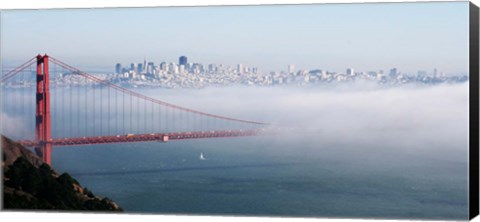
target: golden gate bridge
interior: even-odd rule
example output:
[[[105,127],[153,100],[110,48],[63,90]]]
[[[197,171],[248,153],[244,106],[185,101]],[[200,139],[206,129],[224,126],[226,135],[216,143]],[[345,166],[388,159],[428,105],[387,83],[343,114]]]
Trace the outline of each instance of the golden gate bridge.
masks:
[[[93,144],[162,141],[208,138],[254,136],[263,132],[268,124],[213,114],[177,105],[150,97],[115,84],[110,81],[82,71],[46,54],[36,56],[19,66],[6,72],[0,79],[2,90],[3,112],[17,120],[22,121],[26,124],[15,123],[3,124],[2,133],[28,147],[34,147],[36,152],[45,163],[51,164],[52,146],[86,145]]]

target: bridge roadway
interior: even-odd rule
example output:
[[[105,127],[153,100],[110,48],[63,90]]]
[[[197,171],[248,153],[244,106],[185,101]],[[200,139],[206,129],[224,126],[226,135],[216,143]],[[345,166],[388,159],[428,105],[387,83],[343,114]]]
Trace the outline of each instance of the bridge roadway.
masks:
[[[54,146],[62,146],[87,145],[113,143],[140,142],[157,141],[166,142],[172,140],[198,139],[203,138],[213,138],[230,137],[253,136],[260,134],[263,130],[261,129],[252,129],[250,130],[229,130],[205,131],[189,132],[167,133],[139,134],[131,134],[111,136],[82,137],[76,138],[68,138],[52,139],[48,142]],[[22,140],[18,142],[25,146],[29,147],[33,147],[39,145],[38,142],[30,140]]]

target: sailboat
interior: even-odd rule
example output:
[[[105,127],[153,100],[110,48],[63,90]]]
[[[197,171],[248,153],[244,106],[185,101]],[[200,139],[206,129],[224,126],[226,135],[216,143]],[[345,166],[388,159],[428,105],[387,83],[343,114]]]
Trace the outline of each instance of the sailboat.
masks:
[[[203,155],[203,153],[200,153],[199,159],[201,160],[205,160],[206,159]]]

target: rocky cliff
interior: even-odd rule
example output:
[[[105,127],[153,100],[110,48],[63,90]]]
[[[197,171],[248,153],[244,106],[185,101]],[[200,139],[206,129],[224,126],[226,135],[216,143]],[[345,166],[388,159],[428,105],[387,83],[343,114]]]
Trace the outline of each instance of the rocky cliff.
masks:
[[[120,207],[112,201],[107,198],[101,198],[96,196],[90,191],[82,186],[73,178],[67,173],[59,174],[29,150],[21,145],[3,136],[2,135],[1,141],[3,160],[2,159],[3,179],[3,208],[13,210],[50,210],[59,211],[63,210],[70,211],[82,210],[89,211],[123,211]]]

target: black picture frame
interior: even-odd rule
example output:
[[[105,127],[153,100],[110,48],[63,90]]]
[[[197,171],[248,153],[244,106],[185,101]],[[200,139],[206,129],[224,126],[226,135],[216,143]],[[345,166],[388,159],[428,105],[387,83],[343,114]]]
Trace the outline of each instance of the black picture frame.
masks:
[[[470,91],[470,141],[469,164],[470,162],[469,177],[469,185],[470,187],[469,192],[469,218],[472,219],[479,215],[479,210],[479,137],[479,93],[480,95],[479,86],[479,8],[474,3],[470,2],[469,9],[469,20],[470,49],[469,53]]]

